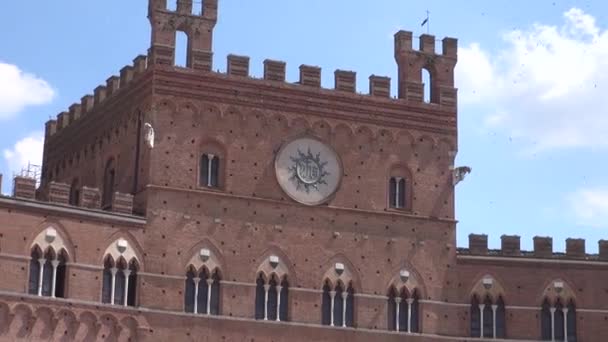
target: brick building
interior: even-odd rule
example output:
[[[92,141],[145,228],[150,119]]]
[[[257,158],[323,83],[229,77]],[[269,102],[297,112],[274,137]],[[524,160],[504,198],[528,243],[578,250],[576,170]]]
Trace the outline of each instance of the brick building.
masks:
[[[355,72],[335,70],[335,89],[321,89],[321,68],[302,64],[298,83],[285,82],[286,63],[266,59],[263,78],[249,77],[249,58],[230,54],[226,73],[212,72],[212,37],[218,11],[218,0],[179,0],[176,10],[167,10],[167,0],[149,0],[149,17],[152,28],[151,49],[64,112],[47,122],[41,180],[15,177],[13,197],[0,197],[0,340],[123,341],[460,341],[476,339],[598,341],[608,340],[608,241],[599,241],[599,255],[585,254],[585,240],[568,239],[566,253],[553,253],[551,238],[535,237],[533,252],[521,251],[518,236],[502,236],[502,249],[489,251],[485,235],[470,235],[469,248],[456,248],[454,188],[466,170],[453,165],[457,149],[457,100],[453,74],[457,59],[457,40],[444,37],[440,54],[436,52],[435,37],[422,34],[418,49],[414,49],[412,32],[399,31],[395,36],[395,58],[398,70],[398,96],[391,99],[390,78],[370,75],[368,95],[357,93]],[[178,30],[188,36],[187,68],[174,66],[175,39]],[[423,69],[431,75],[429,102],[424,101]]]

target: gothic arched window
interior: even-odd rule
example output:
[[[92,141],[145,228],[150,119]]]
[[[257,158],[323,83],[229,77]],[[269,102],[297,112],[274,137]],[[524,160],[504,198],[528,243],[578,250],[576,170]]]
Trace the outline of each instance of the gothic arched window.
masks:
[[[388,316],[392,319],[389,323],[389,330],[408,332],[419,332],[418,327],[418,297],[417,292],[415,289],[413,295],[410,295],[408,290],[403,286],[399,292],[393,287],[389,290],[389,311]]]
[[[471,320],[471,337],[500,338],[505,338],[505,308],[502,296],[495,300],[487,294],[482,303],[477,295],[473,295],[471,302],[470,314]]]
[[[220,284],[221,278],[219,270],[215,269],[211,274],[205,267],[199,272],[195,270],[194,266],[190,266],[186,276],[186,285],[184,295],[185,307],[185,311],[193,313],[202,314],[219,315],[220,311]]]
[[[322,301],[322,324],[331,326],[352,327],[354,326],[354,289],[351,283],[346,286],[340,281],[337,281],[336,285],[332,286],[329,280],[326,280],[323,288]]]
[[[256,319],[283,321],[287,321],[288,311],[288,290],[289,284],[285,275],[281,280],[276,274],[272,273],[268,282],[261,271],[256,281],[255,315]]]
[[[107,255],[104,259],[104,267],[102,279],[102,303],[127,306],[136,306],[137,273],[139,268],[137,261],[133,258],[128,262],[122,257],[115,262],[111,255]]]
[[[30,264],[30,270],[28,286],[28,293],[40,296],[44,296],[56,298],[63,298],[65,295],[65,275],[66,277],[65,265],[67,261],[67,253],[63,249],[58,253],[50,246],[43,255],[38,245],[36,245],[32,248]]]

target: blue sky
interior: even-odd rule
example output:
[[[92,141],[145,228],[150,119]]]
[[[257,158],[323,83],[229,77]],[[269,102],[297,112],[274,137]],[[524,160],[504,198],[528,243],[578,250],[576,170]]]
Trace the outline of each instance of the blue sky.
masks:
[[[608,237],[608,96],[608,3],[601,1],[499,0],[495,1],[315,0],[300,1],[270,0],[258,1],[220,0],[220,18],[214,35],[215,69],[225,70],[225,56],[230,53],[250,55],[253,75],[260,76],[264,58],[287,60],[288,80],[296,81],[299,64],[319,65],[323,68],[323,86],[332,87],[333,70],[337,68],[356,70],[360,90],[366,90],[368,76],[372,74],[392,76],[395,90],[396,68],[393,58],[393,34],[399,29],[413,30],[417,35],[426,31],[419,26],[429,9],[431,16],[431,32],[439,38],[450,36],[458,38],[460,47],[456,81],[459,91],[459,151],[456,164],[472,166],[473,172],[457,188],[458,245],[466,246],[468,233],[488,233],[491,247],[498,247],[501,234],[521,234],[523,247],[530,250],[533,235],[554,236],[554,250],[562,251],[566,237],[586,237],[588,251],[597,252],[597,240]],[[63,0],[59,1],[8,1],[0,12],[0,112],[0,172],[4,174],[3,193],[10,192],[10,177],[26,160],[39,161],[44,122],[87,94],[139,54],[146,53],[149,42],[146,0],[113,0],[97,1]]]

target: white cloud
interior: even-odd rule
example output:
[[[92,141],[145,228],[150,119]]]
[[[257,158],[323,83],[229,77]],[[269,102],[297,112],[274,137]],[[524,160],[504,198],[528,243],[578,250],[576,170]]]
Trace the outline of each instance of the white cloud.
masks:
[[[46,81],[34,75],[22,71],[15,65],[0,62],[0,119],[10,117],[18,113],[28,106],[48,103],[55,97],[55,92]]]
[[[456,75],[461,104],[487,107],[492,115],[485,118],[486,123],[506,129],[510,134],[535,144],[535,149],[597,146],[608,147],[608,55],[608,31],[597,26],[595,18],[574,7],[565,13],[562,27],[534,24],[530,29],[509,31],[502,37],[506,47],[492,54],[476,43],[460,48]]]
[[[14,146],[10,149],[4,149],[3,154],[9,170],[12,173],[8,176],[11,177],[13,173],[17,173],[29,163],[36,165],[42,165],[42,158],[44,138],[43,132],[33,132],[31,134],[16,142]]]
[[[581,225],[582,224],[593,226],[600,226],[601,223],[604,227],[608,226],[608,189],[580,189],[570,197],[573,210]]]

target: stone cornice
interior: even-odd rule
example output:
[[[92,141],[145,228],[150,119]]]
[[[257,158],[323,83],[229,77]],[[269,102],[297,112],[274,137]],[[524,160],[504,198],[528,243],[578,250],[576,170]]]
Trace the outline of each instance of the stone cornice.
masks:
[[[83,219],[97,222],[110,223],[128,226],[135,228],[143,228],[146,223],[146,218],[110,212],[58,204],[36,201],[0,196],[0,208],[6,208],[14,210],[19,210],[30,211],[47,215],[53,215],[77,219]]]

